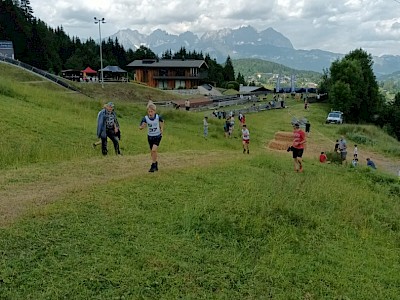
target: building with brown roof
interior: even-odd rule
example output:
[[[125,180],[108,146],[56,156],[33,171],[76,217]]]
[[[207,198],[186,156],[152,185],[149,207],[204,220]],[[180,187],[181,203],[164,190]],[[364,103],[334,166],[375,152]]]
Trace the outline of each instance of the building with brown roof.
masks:
[[[135,60],[126,66],[134,71],[134,79],[149,86],[164,89],[189,89],[194,88],[202,84],[203,80],[207,78],[208,66],[204,60],[188,60],[168,59],[164,60],[149,59]]]

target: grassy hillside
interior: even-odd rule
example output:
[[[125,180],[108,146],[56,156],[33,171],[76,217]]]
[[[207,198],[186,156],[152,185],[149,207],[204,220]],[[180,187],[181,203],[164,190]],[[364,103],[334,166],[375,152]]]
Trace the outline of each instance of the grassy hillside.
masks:
[[[240,72],[246,78],[253,76],[254,77],[258,74],[280,74],[289,76],[293,74],[297,75],[297,84],[304,84],[304,79],[307,79],[308,82],[314,82],[318,83],[321,77],[321,73],[316,72],[312,71],[300,70],[293,69],[283,65],[272,62],[259,59],[237,59],[232,61],[235,71],[235,76]],[[266,77],[265,76],[264,81]]]
[[[0,145],[0,213],[0,299],[266,299],[397,299],[399,294],[400,185],[396,177],[385,172],[380,164],[376,173],[362,166],[358,168],[332,164],[321,165],[317,160],[318,151],[333,148],[333,141],[343,133],[351,143],[356,140],[363,155],[372,154],[396,165],[399,156],[394,150],[387,154],[385,148],[399,149],[399,143],[387,137],[378,129],[367,126],[326,126],[323,121],[328,107],[313,104],[309,111],[304,111],[301,103],[290,100],[288,109],[249,114],[246,119],[251,133],[250,155],[242,154],[238,130],[232,139],[223,139],[222,120],[210,118],[210,135],[207,140],[202,137],[202,117],[210,112],[194,113],[160,110],[166,121],[165,133],[160,148],[160,171],[151,175],[147,171],[150,162],[145,133],[136,128],[145,111],[144,106],[117,99],[116,108],[121,123],[123,156],[102,157],[99,149],[91,149],[91,143],[95,140],[96,116],[102,105],[101,101],[71,93],[50,84],[34,83],[36,79],[18,71],[16,77],[0,68],[0,100],[6,112],[0,121],[7,135]],[[276,131],[291,131],[290,122],[293,116],[308,118],[312,123],[311,135],[305,155],[305,173],[294,173],[290,154],[268,150],[266,146]]]
[[[98,99],[109,99],[115,101],[115,100],[127,102],[142,103],[146,103],[150,99],[154,101],[167,101],[177,99],[182,99],[182,97],[178,95],[170,93],[166,93],[159,89],[148,87],[144,85],[132,82],[127,83],[105,83],[103,89],[100,84],[82,83],[74,83],[74,87],[75,86],[86,95],[90,97],[94,97]]]

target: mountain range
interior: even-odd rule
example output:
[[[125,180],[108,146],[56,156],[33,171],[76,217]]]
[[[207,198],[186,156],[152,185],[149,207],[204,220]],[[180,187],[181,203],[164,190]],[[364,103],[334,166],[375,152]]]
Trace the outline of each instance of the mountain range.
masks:
[[[250,26],[246,26],[235,29],[228,28],[206,32],[200,36],[188,31],[178,35],[172,34],[160,29],[155,30],[148,35],[143,34],[136,30],[127,29],[121,30],[109,37],[112,39],[118,38],[119,43],[127,49],[135,50],[143,45],[149,48],[158,55],[160,55],[167,50],[178,51],[181,47],[185,47],[187,51],[193,51],[207,53],[213,58],[215,58],[219,63],[223,63],[229,55],[232,59],[257,58],[278,63],[299,70],[309,70],[322,73],[323,69],[329,68],[332,62],[343,57],[345,54],[337,53],[315,49],[307,50],[295,49],[289,39],[282,34],[272,28],[268,28],[260,32]],[[374,71],[377,77],[395,72],[400,70],[400,56],[386,55],[378,57],[374,56]]]

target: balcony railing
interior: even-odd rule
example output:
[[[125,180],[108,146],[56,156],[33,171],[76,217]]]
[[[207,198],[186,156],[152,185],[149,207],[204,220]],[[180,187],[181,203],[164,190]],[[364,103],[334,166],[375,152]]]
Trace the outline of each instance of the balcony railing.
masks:
[[[178,76],[170,75],[161,75],[153,76],[154,79],[159,80],[199,80],[207,78],[207,74],[205,73],[200,73],[202,74],[195,75],[191,75],[187,76],[183,75]]]

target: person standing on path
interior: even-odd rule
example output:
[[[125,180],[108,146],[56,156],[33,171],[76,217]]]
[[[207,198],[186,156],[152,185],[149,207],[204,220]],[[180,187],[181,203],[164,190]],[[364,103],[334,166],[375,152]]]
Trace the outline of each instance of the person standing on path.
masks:
[[[354,158],[357,158],[358,156],[358,146],[356,145],[354,145],[354,149],[353,154]]]
[[[292,150],[294,162],[294,168],[296,172],[303,172],[303,166],[302,157],[304,150],[304,145],[306,142],[305,132],[301,130],[299,124],[295,122],[294,126],[293,139]]]
[[[114,106],[113,102],[108,102],[104,107],[98,114],[97,121],[97,134],[98,138],[101,138],[102,150],[102,155],[107,155],[108,152],[107,147],[107,136],[113,143],[116,155],[121,155],[118,136],[119,130],[119,123],[116,114],[114,110]]]
[[[185,103],[185,107],[186,111],[189,111],[190,109],[191,104],[189,100],[190,99],[186,99]]]
[[[338,153],[339,149],[339,140],[336,140],[335,147],[334,148],[334,152],[337,153]]]
[[[147,107],[147,115],[143,118],[139,127],[140,131],[146,127],[148,128],[148,143],[150,148],[151,156],[152,163],[149,171],[150,172],[158,171],[158,163],[157,159],[158,153],[157,153],[162,137],[164,126],[164,122],[163,118],[156,113],[156,105],[151,101],[149,101]]]
[[[203,126],[204,132],[203,130],[204,136],[204,138],[207,138],[208,136],[208,118],[206,115],[203,120]]]
[[[342,165],[344,161],[345,162],[347,163],[346,159],[347,155],[347,143],[343,135],[339,141],[339,149],[341,157],[341,159]]]
[[[306,124],[305,125],[305,131],[307,135],[308,138],[310,134],[310,129],[311,125],[309,121],[307,120]]]

